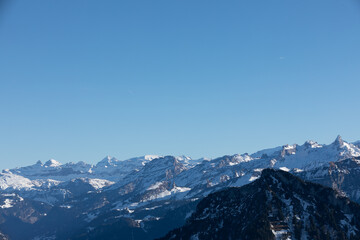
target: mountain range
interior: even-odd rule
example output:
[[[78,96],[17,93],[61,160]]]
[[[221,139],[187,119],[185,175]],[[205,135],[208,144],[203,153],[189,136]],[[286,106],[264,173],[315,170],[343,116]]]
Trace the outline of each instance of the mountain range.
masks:
[[[318,183],[333,188],[339,196],[348,198],[355,202],[360,202],[360,184],[357,180],[360,176],[360,142],[348,143],[338,136],[333,143],[326,145],[308,141],[301,145],[293,144],[262,150],[252,154],[240,154],[224,156],[218,158],[193,160],[189,157],[159,156],[149,155],[122,161],[108,156],[95,165],[82,162],[62,164],[52,159],[44,163],[38,161],[35,165],[3,170],[0,176],[0,232],[11,239],[117,239],[147,239],[160,238],[173,229],[183,226],[196,212],[196,208],[207,196],[230,187],[255,186],[264,169],[279,169],[307,181]],[[340,230],[347,238],[352,237],[346,231]],[[275,236],[273,232],[266,231]]]

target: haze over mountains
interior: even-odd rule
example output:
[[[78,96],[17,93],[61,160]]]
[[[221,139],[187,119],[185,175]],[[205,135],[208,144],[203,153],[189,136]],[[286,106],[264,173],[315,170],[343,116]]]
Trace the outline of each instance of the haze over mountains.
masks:
[[[301,145],[287,145],[259,151],[253,154],[240,154],[225,156],[214,159],[205,159],[193,160],[189,157],[159,156],[150,155],[121,161],[111,157],[106,157],[94,166],[83,162],[62,164],[54,160],[50,160],[44,163],[38,162],[30,166],[4,170],[0,175],[0,231],[12,239],[96,239],[100,238],[113,239],[120,235],[125,239],[151,239],[164,236],[170,230],[182,226],[195,210],[197,203],[210,194],[228,187],[239,187],[253,182],[260,177],[263,169],[272,168],[289,172],[309,181],[320,183],[333,188],[342,196],[346,196],[355,201],[360,202],[360,184],[357,180],[360,176],[360,142],[348,143],[338,136],[333,143],[326,145],[308,141]]]

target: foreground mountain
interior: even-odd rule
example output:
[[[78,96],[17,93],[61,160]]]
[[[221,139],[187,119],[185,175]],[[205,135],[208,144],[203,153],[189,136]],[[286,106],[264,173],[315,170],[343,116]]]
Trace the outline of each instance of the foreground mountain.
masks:
[[[261,177],[252,183],[240,188],[230,188],[211,194],[200,202],[197,206],[196,211],[188,220],[185,226],[170,232],[163,239],[249,239],[253,240],[258,239],[264,240],[271,239],[311,239],[315,240],[330,239],[360,239],[360,206],[339,194],[330,188],[304,181],[286,172],[279,170],[266,169],[262,173]]]
[[[253,154],[239,154],[220,157],[212,160],[208,159],[193,160],[189,157],[159,156],[152,155],[121,161],[111,157],[106,157],[94,166],[83,162],[62,164],[54,160],[50,160],[44,163],[38,162],[31,166],[5,170],[0,175],[0,205],[4,206],[0,211],[0,231],[14,239],[99,239],[102,233],[106,232],[108,239],[115,239],[119,236],[130,236],[122,239],[151,239],[161,237],[171,229],[183,225],[194,210],[197,202],[212,193],[228,187],[238,187],[251,183],[259,178],[263,169],[272,168],[288,171],[304,179],[320,183],[331,187],[355,201],[360,201],[360,186],[358,182],[360,175],[360,150],[357,143],[352,144],[345,141],[339,135],[333,143],[325,145],[309,140],[302,145],[286,145],[270,149],[262,150]]]

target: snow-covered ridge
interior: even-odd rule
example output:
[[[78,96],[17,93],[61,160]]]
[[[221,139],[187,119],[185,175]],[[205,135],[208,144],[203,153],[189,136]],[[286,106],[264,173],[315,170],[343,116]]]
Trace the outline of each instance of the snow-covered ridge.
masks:
[[[141,167],[148,162],[159,157],[155,155],[147,155],[144,156],[121,161],[113,157],[107,156],[96,164],[95,165],[86,163],[82,161],[75,163],[71,162],[63,164],[53,159],[48,160],[44,164],[40,161],[33,165],[11,169],[5,171],[28,178],[32,180],[45,179],[49,178],[60,181],[66,181],[74,178],[81,177],[101,178],[109,180],[117,180],[123,177],[131,171]]]
[[[326,145],[311,141],[307,141],[301,145],[296,144],[279,146],[274,148],[262,150],[252,154],[238,154],[211,159],[205,158],[194,160],[186,156],[173,157],[171,156],[163,157],[156,155],[150,155],[124,160],[119,160],[111,156],[107,156],[96,164],[90,164],[83,162],[63,164],[53,159],[43,163],[39,161],[33,165],[3,171],[0,177],[0,190],[8,192],[15,191],[43,191],[51,194],[46,198],[52,198],[53,196],[50,190],[54,190],[57,196],[68,196],[70,186],[73,192],[76,184],[91,191],[103,190],[112,185],[111,189],[128,185],[135,187],[132,191],[139,193],[154,194],[169,193],[174,194],[180,191],[171,191],[175,187],[188,190],[190,197],[192,193],[189,189],[212,187],[229,182],[230,186],[241,186],[260,177],[261,170],[267,168],[285,169],[288,171],[299,172],[315,168],[327,163],[360,156],[360,148],[354,143],[348,143],[338,136],[333,143]],[[158,186],[159,181],[165,183]]]
[[[347,142],[342,139],[341,136],[338,136],[333,143],[329,144],[330,145],[319,144],[313,141],[307,141],[302,145],[292,144],[294,145],[284,145],[284,146],[257,152],[257,153],[251,155],[254,159],[258,159],[271,158],[275,159],[276,161],[272,167],[276,168],[285,167],[292,169],[296,168],[301,169],[311,168],[328,162],[341,160],[343,159],[360,156],[360,148],[353,144]]]
[[[66,185],[66,183],[78,179],[85,183],[90,184],[94,189],[98,190],[118,182],[130,173],[139,171],[141,169],[148,163],[161,157],[157,155],[147,155],[125,160],[119,160],[113,157],[107,156],[96,164],[94,165],[86,163],[81,161],[77,163],[70,162],[63,164],[53,159],[48,160],[44,163],[38,161],[34,164],[29,166],[3,170],[0,176],[0,189],[4,191],[30,191],[49,190],[55,187],[59,188]],[[185,156],[175,158],[187,165],[194,166],[198,163],[197,161]]]

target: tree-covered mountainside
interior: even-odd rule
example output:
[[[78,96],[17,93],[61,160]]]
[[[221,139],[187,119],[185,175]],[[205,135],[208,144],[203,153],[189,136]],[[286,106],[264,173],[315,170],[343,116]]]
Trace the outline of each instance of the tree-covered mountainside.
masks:
[[[184,226],[168,233],[162,240],[169,239],[243,239],[253,240],[293,239],[316,239],[320,240],[327,239],[360,239],[360,205],[351,201],[334,190],[321,185],[303,181],[289,173],[279,170],[267,169],[262,172],[261,177],[252,183],[239,188],[230,188],[211,194],[200,202],[197,206],[196,212],[190,217]]]

